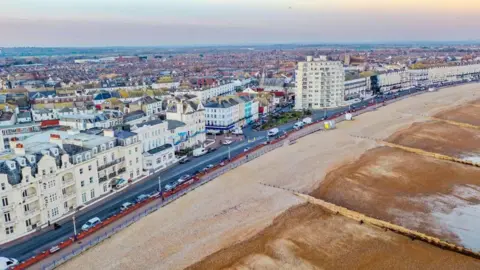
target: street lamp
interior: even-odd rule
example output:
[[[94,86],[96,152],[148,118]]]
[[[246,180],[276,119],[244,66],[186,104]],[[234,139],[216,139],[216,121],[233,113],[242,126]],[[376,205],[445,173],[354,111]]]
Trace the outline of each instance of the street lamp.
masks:
[[[74,236],[75,238],[77,234],[76,229],[75,215],[73,215],[72,217],[74,232]]]
[[[161,182],[161,178],[159,174],[158,178],[158,182],[159,188],[158,187],[159,192],[160,194],[162,189]]]

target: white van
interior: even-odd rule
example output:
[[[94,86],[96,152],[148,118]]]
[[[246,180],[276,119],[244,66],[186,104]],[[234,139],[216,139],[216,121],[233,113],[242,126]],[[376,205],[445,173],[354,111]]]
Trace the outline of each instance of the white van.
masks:
[[[101,223],[101,220],[97,217],[93,217],[95,218],[92,218],[85,223],[81,228],[83,231],[86,231],[100,223]]]
[[[194,149],[193,151],[193,155],[194,157],[198,157],[203,155],[209,152],[204,148],[202,147],[200,148]]]
[[[279,133],[279,129],[277,128],[272,128],[274,129],[270,129],[267,133],[268,136],[274,136],[278,134]]]
[[[234,130],[233,129],[232,134],[237,135],[243,135],[243,130],[239,128],[238,128]]]
[[[10,268],[19,264],[18,260],[12,258],[0,257],[0,269],[10,269]]]
[[[304,124],[306,124],[307,125],[312,123],[313,122],[311,117],[307,117],[302,120]]]

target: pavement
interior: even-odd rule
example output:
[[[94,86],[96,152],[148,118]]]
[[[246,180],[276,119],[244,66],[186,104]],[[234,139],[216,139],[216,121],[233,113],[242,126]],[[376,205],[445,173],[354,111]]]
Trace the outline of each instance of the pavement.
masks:
[[[116,193],[105,199],[100,203],[85,208],[79,211],[75,215],[77,228],[81,227],[86,221],[93,217],[98,217],[103,220],[119,212],[122,204],[126,202],[133,202],[138,195],[157,192],[159,187],[159,178],[162,187],[171,182],[176,180],[181,176],[187,174],[193,175],[208,165],[220,163],[224,159],[228,157],[229,153],[232,157],[243,152],[244,147],[252,147],[261,144],[267,140],[266,131],[255,131],[250,126],[244,129],[246,140],[234,142],[229,147],[225,146],[220,147],[215,151],[200,157],[191,159],[191,161],[185,164],[179,164],[164,171],[153,174],[138,182],[132,184],[127,188]],[[73,236],[73,223],[71,217],[57,223],[62,226],[57,230],[47,229],[42,230],[31,235],[6,244],[0,247],[0,256],[16,258],[21,262]],[[387,96],[370,99],[345,107],[318,111],[313,111],[311,117],[316,121],[352,109],[358,109],[372,102],[376,102],[380,103],[386,100],[394,99],[395,95],[387,95]],[[280,131],[287,131],[293,129],[294,121],[278,127]],[[420,90],[398,92],[398,97],[418,92],[420,92]]]

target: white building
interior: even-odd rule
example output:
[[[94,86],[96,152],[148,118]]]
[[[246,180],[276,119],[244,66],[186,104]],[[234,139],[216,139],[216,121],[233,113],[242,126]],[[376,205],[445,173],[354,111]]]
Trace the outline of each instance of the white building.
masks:
[[[259,102],[247,96],[228,96],[226,97],[219,97],[212,99],[205,105],[206,125],[206,129],[212,131],[219,131],[221,132],[230,131],[237,128],[241,128],[257,120],[259,111]]]
[[[177,150],[196,146],[204,143],[206,139],[205,118],[204,105],[195,98],[187,98],[183,96],[176,96],[176,97],[165,100],[166,104],[166,116],[167,120],[174,120],[183,123],[185,126],[180,133],[173,134],[171,133],[166,143],[171,143],[174,139],[174,144]],[[172,128],[167,128],[172,132]]]
[[[58,119],[58,115],[55,110],[51,109],[32,109],[32,113],[33,121],[38,122],[49,120],[51,120]]]
[[[362,78],[346,81],[344,82],[345,92],[345,100],[349,100],[357,98],[365,97],[371,93],[370,90],[370,79],[371,78],[367,77],[366,78]]]
[[[397,72],[392,72],[376,75],[378,88],[383,93],[394,92],[411,87],[413,83],[412,83],[410,74],[406,71],[395,71]]]
[[[132,132],[134,132],[138,134],[142,144],[142,151],[143,153],[155,148],[162,146],[166,143],[166,139],[168,136],[168,122],[157,119],[134,125],[131,128]]]
[[[59,123],[63,126],[67,126],[77,130],[85,130],[93,128],[102,128],[107,129],[112,128],[115,126],[123,124],[123,119],[121,113],[117,114],[95,113],[97,114],[82,114],[60,115],[59,118],[60,122]]]
[[[191,90],[183,91],[177,91],[176,94],[177,95],[189,94],[197,96],[200,100],[200,101],[205,102],[209,99],[214,97],[226,95],[231,95],[235,94],[235,86],[239,83],[231,82],[218,82],[220,83],[214,85],[210,87],[205,87]]]
[[[312,109],[317,109],[342,106],[344,101],[344,84],[345,76],[342,63],[338,61],[327,61],[325,56],[313,59],[313,56],[308,56],[306,62],[299,62],[297,67],[296,74],[295,110]]]
[[[44,134],[40,133],[28,139],[24,142],[10,141],[12,152],[3,154],[0,158],[0,196],[3,201],[0,205],[3,215],[0,219],[0,243],[13,240],[40,227],[46,226],[58,220],[81,205],[88,204],[102,195],[110,192],[113,183],[118,177],[136,179],[142,174],[143,162],[141,152],[141,146],[137,134],[130,132],[122,132],[105,131],[104,136],[84,134],[74,134],[58,131],[51,131]]]
[[[176,162],[177,160],[175,156],[175,151],[174,147],[170,144],[166,144],[159,147],[150,150],[144,153],[144,170],[149,171],[155,171],[167,168]]]

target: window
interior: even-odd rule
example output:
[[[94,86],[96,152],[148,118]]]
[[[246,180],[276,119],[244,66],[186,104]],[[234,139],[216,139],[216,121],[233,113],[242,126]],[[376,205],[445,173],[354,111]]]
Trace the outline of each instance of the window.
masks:
[[[50,174],[52,174],[54,170],[53,167],[50,167]]]
[[[5,190],[5,183],[1,183],[1,189],[4,190]]]
[[[132,160],[130,160],[129,163],[130,166],[132,166]]]
[[[91,191],[91,197],[92,199],[95,198],[95,192],[93,188]]]
[[[26,221],[26,225],[27,227],[31,226],[31,220],[29,219],[27,220]]]
[[[130,172],[130,178],[133,178],[134,177],[133,172]]]
[[[90,183],[93,183],[94,179],[93,181],[93,177],[90,177],[89,181],[90,179]]]
[[[47,189],[47,183],[43,183],[43,188],[46,189]]]
[[[82,201],[84,204],[87,200],[86,197],[86,193],[82,193]]]
[[[11,217],[9,212],[5,212],[4,214],[5,222],[10,222],[11,221]]]
[[[28,196],[27,190],[24,190],[22,193],[22,195],[24,198]]]
[[[136,171],[136,175],[139,176],[140,174],[140,172],[138,168]]]
[[[138,152],[138,147],[135,147],[135,152]]]
[[[84,181],[81,181],[81,187],[84,187]]]
[[[129,155],[133,154],[132,153],[131,148],[129,151]]]
[[[46,170],[42,170],[42,175],[46,175]]]
[[[45,204],[46,207],[48,204],[48,197],[46,197],[44,198]]]
[[[93,170],[92,169],[92,165],[89,165],[88,168],[89,171]]]
[[[106,186],[105,184],[103,187],[104,192],[107,192],[108,188],[107,184]]]
[[[139,158],[137,156],[136,161],[137,165],[139,162]]]
[[[113,152],[111,155],[112,161],[115,160],[115,156]]]
[[[10,227],[7,227],[5,230],[5,231],[7,235],[15,233],[14,232],[13,226]]]
[[[28,174],[25,178],[25,179],[28,184],[29,180],[29,178]]]
[[[58,207],[56,207],[52,209],[52,217],[54,217],[58,215],[59,213]]]
[[[83,174],[83,168],[80,168],[79,171],[80,174]]]
[[[2,200],[2,205],[5,206],[3,207],[8,206],[8,198],[7,197],[3,197]]]
[[[107,162],[107,157],[105,155],[103,159],[104,163],[105,165]]]
[[[97,154],[97,148],[95,148],[97,147],[93,148],[93,153],[94,155]]]
[[[27,212],[30,210],[29,207],[29,205],[27,204],[25,205],[24,206],[24,211]]]

